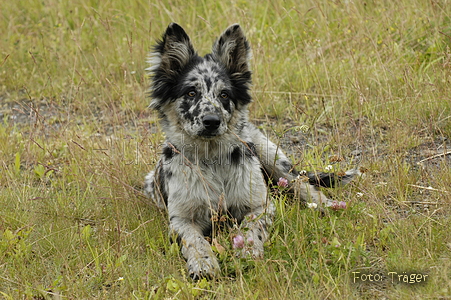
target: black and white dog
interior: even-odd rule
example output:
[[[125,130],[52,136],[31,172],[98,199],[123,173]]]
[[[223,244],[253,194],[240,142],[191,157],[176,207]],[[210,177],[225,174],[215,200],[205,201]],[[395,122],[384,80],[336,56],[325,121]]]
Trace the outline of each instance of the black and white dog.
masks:
[[[266,182],[286,178],[290,187],[302,200],[314,202],[318,205],[331,206],[331,201],[311,184],[332,186],[332,181],[337,178],[329,174],[311,176],[309,180],[301,180],[285,154],[248,120],[248,106],[251,101],[251,73],[249,63],[251,56],[250,47],[239,25],[231,25],[213,44],[212,53],[202,57],[198,56],[187,34],[179,25],[171,23],[161,39],[153,49],[150,56],[148,70],[151,77],[151,107],[159,112],[166,138],[161,157],[155,169],[146,176],[144,191],[160,205],[168,209],[171,232],[175,233],[183,254],[187,261],[188,272],[192,278],[214,277],[219,272],[219,265],[209,243],[204,237],[210,234],[216,217],[224,216],[246,229],[244,239],[253,243],[244,255],[250,254],[254,257],[263,257],[264,243],[268,236],[268,228],[271,224],[275,209],[268,196]],[[359,171],[351,170],[338,179],[345,184]]]

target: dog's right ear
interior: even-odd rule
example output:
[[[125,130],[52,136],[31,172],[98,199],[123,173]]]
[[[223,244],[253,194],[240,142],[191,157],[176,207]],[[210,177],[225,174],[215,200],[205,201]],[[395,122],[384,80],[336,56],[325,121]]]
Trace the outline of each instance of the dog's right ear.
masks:
[[[171,94],[179,76],[187,65],[188,65],[192,58],[198,56],[193,47],[189,37],[181,26],[175,23],[171,23],[167,28],[160,41],[153,47],[148,60],[150,67],[146,69],[149,73],[152,80],[151,87],[153,100],[150,107],[159,108],[166,101],[172,99]]]
[[[167,28],[160,41],[153,47],[153,51],[151,52],[149,62],[151,65],[147,70],[151,72],[162,72],[169,76],[179,72],[187,65],[192,57],[196,55],[196,53],[192,45],[189,37],[182,27],[175,23],[171,23]]]

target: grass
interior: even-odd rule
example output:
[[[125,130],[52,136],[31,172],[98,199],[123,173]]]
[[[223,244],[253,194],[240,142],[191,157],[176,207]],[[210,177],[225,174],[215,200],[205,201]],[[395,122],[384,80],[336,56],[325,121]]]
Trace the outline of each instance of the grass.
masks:
[[[449,299],[451,292],[450,228],[451,178],[449,155],[435,155],[449,152],[451,133],[451,100],[449,90],[451,78],[451,10],[448,1],[328,1],[322,0],[290,1],[234,1],[230,3],[207,1],[100,1],[78,0],[67,4],[63,1],[11,1],[2,3],[0,23],[0,158],[0,295],[6,299],[370,299],[378,298],[421,299]],[[187,30],[200,53],[207,53],[214,39],[231,23],[239,22],[245,30],[253,48],[254,96],[250,117],[285,148],[290,148],[292,157],[300,169],[321,170],[330,164],[339,171],[349,166],[351,152],[360,151],[360,165],[367,170],[365,177],[348,187],[327,191],[334,199],[347,201],[348,210],[331,211],[327,217],[319,218],[317,213],[277,194],[273,195],[278,211],[264,260],[241,260],[234,257],[227,230],[217,237],[217,250],[223,272],[219,280],[194,282],[186,278],[185,265],[177,247],[169,242],[166,216],[141,194],[143,178],[156,161],[163,136],[159,129],[156,115],[147,108],[145,62],[149,48],[171,21],[179,22]],[[428,274],[426,283],[392,283],[389,276],[378,282],[354,282],[353,272],[372,274]]]

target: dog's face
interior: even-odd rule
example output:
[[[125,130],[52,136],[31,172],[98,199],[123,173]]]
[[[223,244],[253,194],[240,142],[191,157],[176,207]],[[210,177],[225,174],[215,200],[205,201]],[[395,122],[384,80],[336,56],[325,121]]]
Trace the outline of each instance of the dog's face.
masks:
[[[180,26],[173,22],[167,29],[161,40],[154,48],[149,60],[151,77],[152,102],[151,107],[159,111],[164,122],[180,126],[189,136],[210,139],[224,134],[229,128],[235,111],[244,109],[251,100],[249,89],[251,81],[251,73],[249,69],[250,48],[239,25],[232,25],[220,36],[213,46],[212,53],[200,58],[195,51],[188,36]],[[173,106],[170,110],[167,106]]]
[[[178,97],[174,102],[176,111],[181,124],[189,135],[210,138],[215,136],[224,134],[227,129],[227,125],[231,118],[232,114],[235,109],[235,105],[232,100],[233,98],[233,90],[229,79],[224,69],[218,63],[211,59],[204,59],[190,70],[180,80],[180,89]]]

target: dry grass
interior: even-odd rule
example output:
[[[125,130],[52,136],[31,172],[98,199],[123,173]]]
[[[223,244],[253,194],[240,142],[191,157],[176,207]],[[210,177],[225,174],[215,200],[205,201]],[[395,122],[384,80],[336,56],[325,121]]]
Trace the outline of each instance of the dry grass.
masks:
[[[299,299],[448,298],[451,293],[450,227],[451,179],[450,165],[451,99],[449,89],[451,78],[451,9],[448,1],[281,1],[234,1],[230,3],[202,1],[98,1],[80,0],[69,3],[48,0],[44,1],[10,1],[2,4],[0,23],[0,158],[0,295],[7,299],[164,299]],[[253,48],[254,92],[252,116],[263,129],[289,150],[299,168],[321,170],[330,164],[339,171],[353,163],[349,155],[360,151],[360,165],[367,169],[366,176],[351,186],[327,192],[336,199],[348,201],[348,210],[333,212],[324,218],[292,201],[275,195],[278,212],[271,239],[266,246],[267,255],[263,261],[239,260],[232,255],[228,231],[218,236],[218,242],[226,249],[219,256],[223,270],[222,277],[215,281],[193,282],[186,278],[184,262],[176,245],[169,244],[166,215],[155,208],[141,193],[143,176],[153,167],[162,138],[155,115],[147,109],[145,63],[148,49],[172,20],[183,25],[202,54],[208,52],[215,37],[231,23],[239,22],[245,30]],[[392,283],[389,277],[379,282],[353,283],[353,272],[372,273],[402,272],[429,274],[425,284]],[[303,131],[292,130],[301,126]]]

